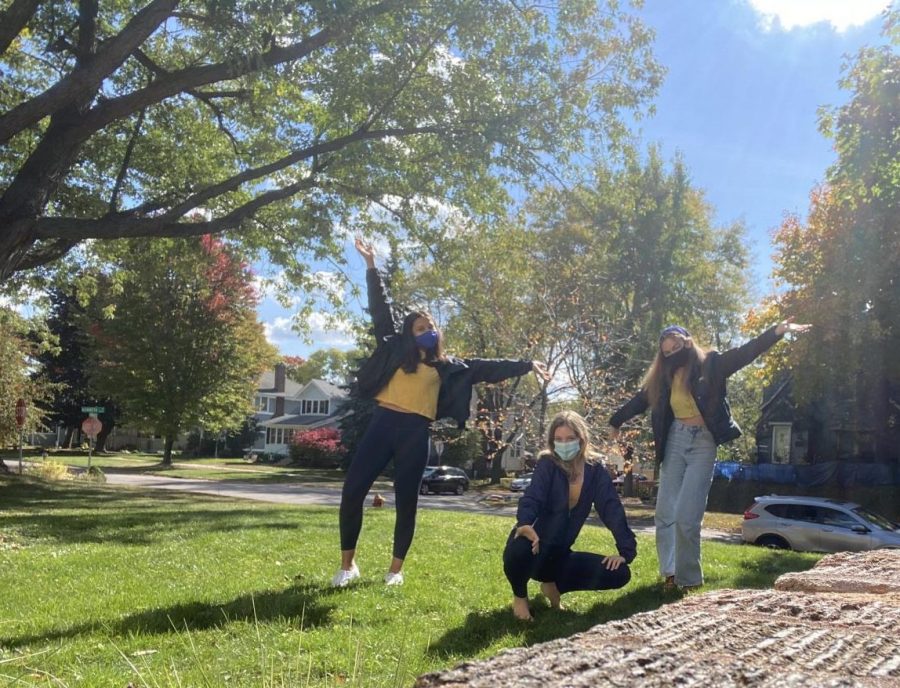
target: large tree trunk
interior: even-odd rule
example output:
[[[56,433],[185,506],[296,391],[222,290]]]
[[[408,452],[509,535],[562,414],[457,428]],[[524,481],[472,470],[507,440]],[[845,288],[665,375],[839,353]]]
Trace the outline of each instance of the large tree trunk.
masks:
[[[99,453],[106,451],[106,444],[107,440],[115,426],[115,421],[105,421],[101,430],[97,437],[95,451]]]
[[[163,456],[162,465],[168,467],[172,467],[172,450],[175,439],[175,434],[165,436],[164,452]]]

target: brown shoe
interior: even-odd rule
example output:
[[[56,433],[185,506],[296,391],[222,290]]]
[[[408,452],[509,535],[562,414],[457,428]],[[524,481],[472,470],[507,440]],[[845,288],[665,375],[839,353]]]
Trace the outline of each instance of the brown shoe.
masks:
[[[675,575],[671,575],[666,577],[662,585],[662,589],[664,593],[669,593],[674,592],[679,589],[675,581]]]

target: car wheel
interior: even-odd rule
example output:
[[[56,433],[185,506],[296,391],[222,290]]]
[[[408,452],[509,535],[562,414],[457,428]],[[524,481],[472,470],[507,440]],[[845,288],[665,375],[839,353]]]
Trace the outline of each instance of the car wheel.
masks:
[[[424,483],[422,483],[419,491],[421,495],[427,495],[429,491],[428,486]]]
[[[461,495],[464,493],[465,489],[464,485],[462,483],[458,483],[455,488],[455,492],[457,495]]]
[[[776,549],[790,549],[789,543],[783,538],[777,535],[767,534],[756,539],[755,544],[765,547]]]

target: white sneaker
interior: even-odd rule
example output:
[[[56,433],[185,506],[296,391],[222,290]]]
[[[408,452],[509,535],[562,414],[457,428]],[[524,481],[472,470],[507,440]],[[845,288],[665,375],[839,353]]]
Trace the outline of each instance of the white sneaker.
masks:
[[[353,581],[360,577],[360,573],[357,566],[354,562],[350,570],[339,569],[338,571],[333,577],[331,583],[333,587],[346,587]]]
[[[404,580],[402,572],[393,573],[389,571],[389,572],[385,574],[384,579],[385,584],[389,586],[400,585],[404,584]]]

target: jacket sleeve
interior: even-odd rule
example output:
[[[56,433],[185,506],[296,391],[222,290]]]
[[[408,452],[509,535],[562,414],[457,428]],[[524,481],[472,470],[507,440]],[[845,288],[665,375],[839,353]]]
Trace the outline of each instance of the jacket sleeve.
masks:
[[[510,378],[525,375],[533,369],[533,361],[498,359],[479,359],[464,359],[464,363],[471,371],[473,383],[485,382],[494,383]]]
[[[536,465],[531,482],[524,492],[518,503],[516,526],[533,525],[550,497],[550,491],[552,484],[552,461],[548,459],[540,459]]]
[[[594,500],[594,505],[603,523],[613,534],[619,554],[630,564],[636,556],[637,548],[635,535],[628,525],[624,509],[608,474],[601,468],[598,473],[599,477]]]
[[[613,427],[618,428],[629,419],[644,412],[648,408],[649,402],[645,390],[642,389],[627,402],[610,418],[609,423]]]
[[[368,309],[372,319],[377,343],[381,342],[386,338],[396,334],[394,321],[381,276],[376,268],[368,268],[366,274],[368,301]]]
[[[747,365],[770,348],[781,339],[782,335],[775,334],[776,326],[773,326],[757,337],[738,347],[719,354],[719,364],[722,377],[726,378]]]

